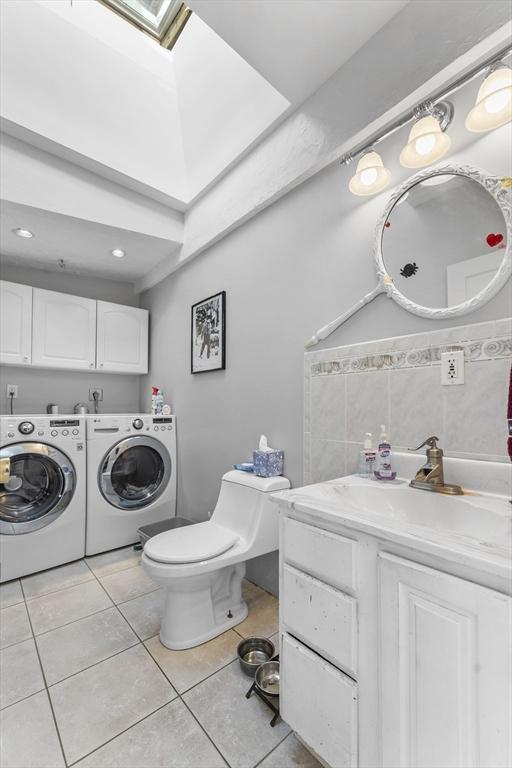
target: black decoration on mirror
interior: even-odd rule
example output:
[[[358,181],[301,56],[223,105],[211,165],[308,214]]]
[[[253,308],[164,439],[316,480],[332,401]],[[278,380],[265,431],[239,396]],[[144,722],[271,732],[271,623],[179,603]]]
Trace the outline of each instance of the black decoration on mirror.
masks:
[[[416,263],[414,261],[413,263],[409,263],[402,267],[399,274],[405,278],[408,278],[415,275],[419,269]]]

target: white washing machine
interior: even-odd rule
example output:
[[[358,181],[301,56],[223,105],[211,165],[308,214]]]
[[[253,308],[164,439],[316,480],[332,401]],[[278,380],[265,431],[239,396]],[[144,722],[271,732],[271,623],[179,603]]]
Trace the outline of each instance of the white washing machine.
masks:
[[[154,416],[146,414],[102,414],[87,417],[87,505],[86,554],[91,555],[134,543],[140,539],[136,531],[140,526],[174,517],[176,513],[176,416]]]
[[[74,416],[62,417],[29,415],[25,416],[0,416],[0,419],[0,553],[0,581],[5,581],[59,565],[83,557],[85,552],[86,491],[86,434],[85,419]]]

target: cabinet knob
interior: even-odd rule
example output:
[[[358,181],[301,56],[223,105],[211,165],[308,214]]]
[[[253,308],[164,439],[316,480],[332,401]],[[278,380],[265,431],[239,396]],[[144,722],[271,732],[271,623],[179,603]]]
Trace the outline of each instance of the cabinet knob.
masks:
[[[93,368],[94,366],[95,365],[91,362],[89,365],[90,368]]]
[[[100,363],[100,368],[103,368],[104,364],[102,363]]]
[[[23,358],[24,362],[28,362],[29,361],[29,357],[28,356],[24,356]]]

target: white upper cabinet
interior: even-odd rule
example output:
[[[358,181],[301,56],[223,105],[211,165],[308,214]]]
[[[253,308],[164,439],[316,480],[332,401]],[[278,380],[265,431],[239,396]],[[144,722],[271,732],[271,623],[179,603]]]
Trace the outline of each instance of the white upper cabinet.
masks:
[[[93,370],[95,366],[96,326],[96,300],[34,288],[33,293],[33,332],[32,361],[33,365],[77,370]]]
[[[106,372],[131,373],[143,374],[148,372],[148,311],[134,307],[130,307],[102,301],[97,301],[97,369]]]
[[[32,304],[32,287],[0,280],[0,364],[27,365],[31,364]]]

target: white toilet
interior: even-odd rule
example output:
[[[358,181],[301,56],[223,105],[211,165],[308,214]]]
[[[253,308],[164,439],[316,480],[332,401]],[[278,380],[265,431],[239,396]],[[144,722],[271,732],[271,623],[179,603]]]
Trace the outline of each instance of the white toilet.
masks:
[[[278,506],[269,499],[270,493],[289,488],[290,482],[284,477],[261,478],[249,473],[233,470],[223,476],[217,504],[209,521],[164,532],[149,539],[144,548],[142,564],[147,574],[166,591],[166,595],[160,634],[162,645],[175,650],[190,648],[205,642],[243,621],[249,611],[242,597],[242,580],[245,574],[245,561],[252,558],[278,549]]]

